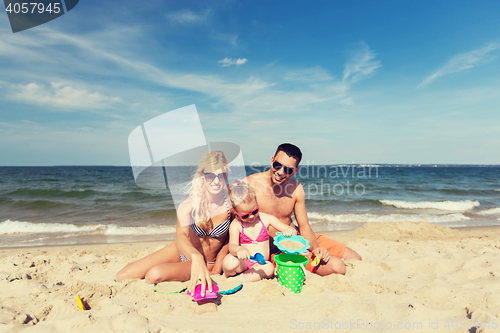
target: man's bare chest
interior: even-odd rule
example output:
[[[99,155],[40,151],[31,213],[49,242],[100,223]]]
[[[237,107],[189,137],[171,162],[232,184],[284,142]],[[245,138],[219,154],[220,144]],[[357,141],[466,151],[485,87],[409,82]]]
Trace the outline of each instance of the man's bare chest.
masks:
[[[267,190],[257,195],[258,204],[262,212],[270,214],[279,218],[280,220],[289,218],[294,208],[294,203],[295,201],[293,197],[276,197],[272,191],[273,190]]]

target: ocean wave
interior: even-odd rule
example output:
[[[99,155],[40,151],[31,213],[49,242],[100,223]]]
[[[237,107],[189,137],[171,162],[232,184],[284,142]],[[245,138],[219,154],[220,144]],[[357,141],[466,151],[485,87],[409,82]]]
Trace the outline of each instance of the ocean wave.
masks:
[[[0,223],[0,235],[21,234],[61,233],[73,233],[91,235],[93,234],[98,235],[145,235],[168,234],[175,233],[175,226],[167,225],[153,225],[136,227],[126,226],[119,226],[115,224],[80,225],[61,223],[38,223],[6,220],[6,221]]]
[[[13,196],[34,197],[32,198],[46,197],[50,198],[55,197],[66,197],[71,198],[78,197],[76,198],[83,197],[88,197],[96,194],[95,190],[82,189],[72,190],[68,191],[56,189],[32,189],[25,188],[21,189],[17,189],[6,194]]]
[[[476,214],[483,215],[489,215],[500,214],[500,207],[496,207],[498,208],[492,208],[481,211],[476,213]]]
[[[44,200],[29,201],[21,200],[14,200],[16,201],[11,200],[14,207],[23,208],[29,208],[46,209],[57,208],[77,206],[73,204],[66,204],[59,202],[50,201]]]
[[[171,234],[176,232],[176,226],[157,225],[153,225],[142,227],[126,227],[114,225],[108,225],[106,230],[104,234],[107,235],[150,235],[167,234]]]
[[[322,214],[309,211],[308,216],[311,223],[329,222],[342,223],[351,223],[355,222],[359,223],[372,222],[418,222],[441,223],[470,220],[470,218],[460,213],[443,214],[439,215],[429,214],[388,214],[384,215],[370,214]]]
[[[40,233],[75,232],[86,232],[99,230],[98,229],[100,225],[85,225],[79,226],[71,224],[53,223],[34,223],[30,222],[16,221],[7,220],[0,223],[0,234],[7,234],[30,233]]]
[[[154,193],[150,193],[138,191],[131,191],[124,193],[120,194],[120,197],[128,199],[139,200],[151,200],[155,199],[160,200],[165,200],[167,196],[165,192],[158,194]]]
[[[396,200],[379,200],[382,204],[394,206],[394,207],[404,209],[435,209],[440,210],[465,212],[481,205],[478,200],[474,201],[469,200],[461,201],[438,201],[434,202],[428,201],[416,202],[412,202]]]

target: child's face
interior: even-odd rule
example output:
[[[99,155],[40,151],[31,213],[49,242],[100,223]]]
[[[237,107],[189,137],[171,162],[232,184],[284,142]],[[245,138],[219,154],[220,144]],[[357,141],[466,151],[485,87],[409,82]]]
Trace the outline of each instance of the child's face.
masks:
[[[253,223],[258,216],[259,209],[258,206],[257,202],[255,199],[248,202],[244,201],[237,205],[235,209],[238,215],[238,217],[241,222],[252,223]]]

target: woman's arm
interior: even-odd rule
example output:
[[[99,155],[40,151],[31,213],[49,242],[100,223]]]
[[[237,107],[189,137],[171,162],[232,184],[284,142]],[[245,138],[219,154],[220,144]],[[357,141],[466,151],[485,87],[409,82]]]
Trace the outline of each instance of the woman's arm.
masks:
[[[222,263],[225,257],[228,253],[229,244],[228,241],[229,237],[226,235],[222,248],[221,248],[216,257],[215,263],[210,273],[212,275],[220,275],[222,271]]]
[[[191,260],[191,277],[189,287],[190,292],[194,293],[195,288],[199,280],[201,280],[201,295],[204,296],[207,285],[209,291],[212,291],[212,281],[206,265],[204,256],[194,247],[189,237],[191,214],[192,207],[189,198],[182,203],[179,206],[177,214],[178,221],[176,231],[177,247],[182,254]]]

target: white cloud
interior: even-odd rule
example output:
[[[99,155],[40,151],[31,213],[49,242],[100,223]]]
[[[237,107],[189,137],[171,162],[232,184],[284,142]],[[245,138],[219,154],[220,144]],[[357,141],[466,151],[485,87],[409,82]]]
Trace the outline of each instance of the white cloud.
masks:
[[[113,103],[120,102],[120,98],[105,96],[97,92],[93,92],[83,89],[79,89],[60,83],[53,83],[48,87],[44,85],[35,83],[30,83],[25,85],[21,84],[13,85],[9,97],[18,101],[31,104],[43,105],[52,107],[76,109],[98,109],[106,107]]]
[[[419,86],[420,87],[430,83],[439,77],[467,70],[486,63],[496,55],[490,53],[494,51],[500,49],[500,43],[492,42],[483,47],[482,48],[465,53],[456,55],[452,57],[449,61],[435,72],[426,78]]]
[[[185,25],[190,24],[194,24],[201,23],[206,21],[210,13],[210,10],[207,10],[205,13],[201,14],[197,14],[193,13],[190,9],[183,9],[183,10],[176,12],[169,13],[167,16],[170,20],[176,23]]]
[[[345,65],[343,81],[347,82],[354,83],[368,76],[374,72],[378,68],[382,66],[380,60],[373,60],[376,58],[376,54],[371,50],[366,43],[360,41],[359,45],[360,45],[359,49],[354,52],[352,57]]]
[[[110,93],[105,94],[95,92],[100,88],[88,88],[88,84],[72,83],[55,86],[49,82],[63,82],[64,72],[59,73],[58,69],[69,67],[76,69],[84,68],[85,73],[101,73],[105,70],[107,75],[145,81],[165,87],[201,93],[213,99],[213,108],[230,108],[236,117],[244,113],[259,114],[273,112],[276,118],[285,114],[306,112],[317,108],[319,104],[344,99],[343,104],[351,105],[355,102],[346,94],[355,82],[368,75],[380,66],[380,62],[373,60],[375,55],[363,42],[360,49],[347,63],[343,81],[335,81],[321,66],[296,72],[287,70],[289,82],[297,82],[293,89],[282,84],[284,76],[277,67],[272,71],[266,71],[266,77],[250,77],[245,80],[235,80],[217,75],[191,73],[161,68],[133,56],[127,46],[134,43],[127,43],[111,48],[104,47],[103,39],[98,35],[72,35],[50,30],[42,43],[33,38],[22,36],[16,41],[17,45],[28,48],[34,53],[42,53],[45,58],[42,63],[35,61],[28,63],[34,68],[46,68],[46,72],[50,72],[50,77],[44,77],[45,73],[25,68],[14,71],[15,77],[22,77],[25,70],[31,82],[38,82],[30,85],[17,85],[14,92],[17,99],[30,103],[69,108],[102,108],[120,100],[115,97],[109,97]],[[141,100],[149,101],[154,95],[143,98],[129,91],[125,93],[120,88],[112,94],[130,102]],[[237,59],[226,58],[219,62],[224,65],[240,66],[248,61],[245,57]],[[175,104],[171,98],[158,103],[144,106],[154,108],[160,106],[167,109],[168,102]],[[61,54],[60,49],[75,50],[79,57],[72,56],[74,52]],[[48,63],[45,59],[58,59],[58,62]],[[303,85],[306,80],[314,84]],[[48,49],[45,45],[52,45]],[[14,81],[13,75],[10,81]]]
[[[173,25],[186,27],[200,25],[210,28],[204,30],[212,41],[237,46],[238,38],[237,34],[226,33],[220,32],[211,24],[211,19],[212,13],[210,9],[204,10],[206,11],[200,13],[195,13],[189,9],[185,9],[175,12],[168,13],[166,17]]]
[[[19,128],[19,126],[14,124],[0,122],[0,125],[3,126],[18,128]]]
[[[209,35],[209,36],[213,41],[223,43],[230,44],[234,46],[237,46],[238,42],[238,37],[240,37],[236,34],[229,34],[212,31]]]
[[[218,61],[218,63],[222,63],[222,67],[227,67],[233,65],[239,66],[245,64],[248,60],[245,58],[240,58],[236,59],[228,58],[227,57],[222,60]]]
[[[291,72],[285,76],[285,80],[295,81],[312,82],[316,82],[329,81],[333,79],[328,73],[329,72],[318,66],[317,67]]]
[[[340,102],[340,104],[349,106],[354,105],[354,101],[352,97],[347,98],[343,99]]]

